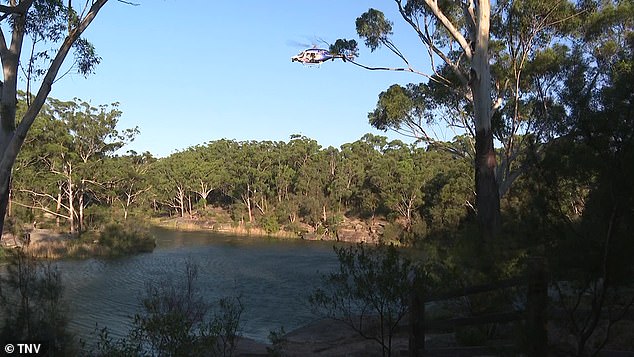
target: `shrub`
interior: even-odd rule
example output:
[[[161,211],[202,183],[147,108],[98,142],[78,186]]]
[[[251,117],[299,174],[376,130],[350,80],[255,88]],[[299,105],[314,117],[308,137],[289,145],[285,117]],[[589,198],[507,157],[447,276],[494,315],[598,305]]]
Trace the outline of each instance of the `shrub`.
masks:
[[[240,329],[240,320],[243,308],[239,298],[224,298],[218,302],[216,311],[212,310],[212,305],[204,301],[198,292],[197,283],[198,270],[196,265],[187,262],[184,272],[184,276],[176,282],[168,281],[161,281],[147,284],[145,296],[141,300],[143,311],[135,315],[132,330],[128,336],[118,341],[113,341],[106,328],[99,331],[100,339],[96,347],[97,351],[92,351],[91,355],[104,356],[144,356],[148,355],[171,356],[231,356],[235,348]]]
[[[284,351],[289,340],[285,337],[286,333],[282,325],[278,330],[273,330],[269,332],[268,339],[271,344],[271,347],[266,347],[267,355],[271,357],[282,357],[287,355]]]
[[[271,214],[270,214],[263,216],[260,220],[260,226],[265,230],[267,234],[270,234],[278,232],[280,230],[280,226],[275,215]]]
[[[406,314],[411,290],[410,276],[415,272],[411,261],[399,253],[394,246],[380,245],[372,248],[359,243],[355,246],[334,248],[340,265],[339,271],[324,277],[324,287],[318,289],[310,296],[309,301],[318,314],[344,322],[363,337],[378,342],[381,347],[383,356],[391,356],[392,338],[399,323]]]
[[[49,262],[37,261],[34,257],[20,249],[15,249],[8,252],[8,258],[7,273],[0,276],[0,310],[2,317],[0,329],[0,341],[47,341],[48,345],[47,355],[54,356],[75,355],[72,335],[67,331],[68,319],[67,307],[63,299],[63,286],[59,270]]]
[[[381,239],[382,242],[386,243],[395,242],[399,242],[404,232],[402,227],[398,223],[394,222],[390,222],[385,225]]]
[[[111,255],[119,255],[142,252],[151,252],[154,248],[156,244],[154,239],[149,233],[147,229],[139,227],[126,226],[119,224],[108,224],[99,235],[99,244],[109,249]]]

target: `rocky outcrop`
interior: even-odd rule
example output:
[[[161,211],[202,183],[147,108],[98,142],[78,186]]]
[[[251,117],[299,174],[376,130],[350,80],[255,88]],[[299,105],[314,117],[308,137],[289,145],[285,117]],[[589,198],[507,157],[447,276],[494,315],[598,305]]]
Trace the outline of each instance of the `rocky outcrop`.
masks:
[[[346,218],[343,222],[338,225],[335,233],[329,234],[318,234],[315,232],[310,232],[302,234],[302,238],[306,240],[317,240],[338,241],[352,243],[369,243],[374,244],[378,243],[383,232],[384,222],[376,220],[372,222],[367,222],[356,219],[350,219]]]

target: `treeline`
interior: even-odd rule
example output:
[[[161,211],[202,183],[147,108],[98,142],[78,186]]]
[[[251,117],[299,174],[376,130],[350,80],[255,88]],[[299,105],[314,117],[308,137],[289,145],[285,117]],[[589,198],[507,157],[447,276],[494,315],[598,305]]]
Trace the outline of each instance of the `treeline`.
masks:
[[[471,186],[472,170],[469,159],[469,140],[463,137],[437,147],[424,148],[368,134],[357,141],[334,148],[323,148],[313,139],[294,135],[288,142],[216,140],[158,159],[147,153],[140,154],[129,151],[124,155],[115,154],[138,133],[137,129],[118,130],[117,124],[121,114],[116,104],[96,107],[78,99],[68,102],[50,99],[34,125],[14,168],[11,192],[10,215],[24,222],[52,222],[73,232],[98,228],[108,221],[125,221],[133,217],[167,216],[188,218],[201,217],[210,206],[223,208],[229,213],[234,223],[261,227],[270,233],[283,228],[298,232],[304,224],[321,233],[334,234],[345,215],[363,219],[385,218],[397,226],[397,235],[423,235],[431,229],[454,227],[472,211],[474,197]]]

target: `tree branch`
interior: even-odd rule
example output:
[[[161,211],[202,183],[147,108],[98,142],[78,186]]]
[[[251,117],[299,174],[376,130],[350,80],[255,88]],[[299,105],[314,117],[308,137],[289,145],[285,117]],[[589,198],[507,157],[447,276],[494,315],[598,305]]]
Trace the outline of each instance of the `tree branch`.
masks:
[[[422,42],[445,62],[454,72],[463,84],[464,85],[468,85],[468,79],[462,71],[449,57],[433,44],[428,34],[423,33],[419,26],[414,22],[410,16],[408,16],[400,0],[395,0],[399,8],[399,12],[403,18],[417,33]],[[465,52],[469,59],[471,58],[471,49],[467,43],[468,53],[465,49]],[[440,14],[433,13],[440,19],[441,14],[444,18],[444,14],[436,7]],[[466,44],[466,42],[460,33],[456,31],[457,33],[462,39]],[[430,2],[426,0],[426,4]]]
[[[15,14],[25,15],[28,10],[32,4],[33,0],[28,0],[30,1],[22,1],[18,4],[14,6],[0,5],[0,13],[2,13],[6,15]]]
[[[453,38],[460,45],[468,59],[471,60],[472,55],[472,51],[471,47],[469,43],[455,26],[451,22],[446,16],[443,12],[438,6],[437,1],[433,0],[425,0],[425,3],[429,9]],[[404,9],[401,0],[395,0],[397,4],[402,15],[405,15]],[[412,20],[405,16],[405,20],[409,22]]]
[[[38,209],[55,216],[66,219],[69,219],[69,216],[63,215],[57,212],[52,211],[44,207],[32,206],[24,204],[21,203],[17,201],[13,201],[13,204],[15,204],[22,207],[32,209]]]

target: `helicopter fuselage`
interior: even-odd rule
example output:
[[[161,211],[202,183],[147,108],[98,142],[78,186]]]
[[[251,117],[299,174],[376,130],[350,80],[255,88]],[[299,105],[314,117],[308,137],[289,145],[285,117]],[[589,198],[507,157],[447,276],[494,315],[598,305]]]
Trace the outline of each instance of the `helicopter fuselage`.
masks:
[[[314,49],[308,49],[301,52],[298,55],[291,57],[292,62],[300,62],[304,64],[319,64],[324,62],[328,60],[333,60],[336,58],[344,58],[343,56],[335,55],[331,54],[328,50],[324,49],[312,48]]]

